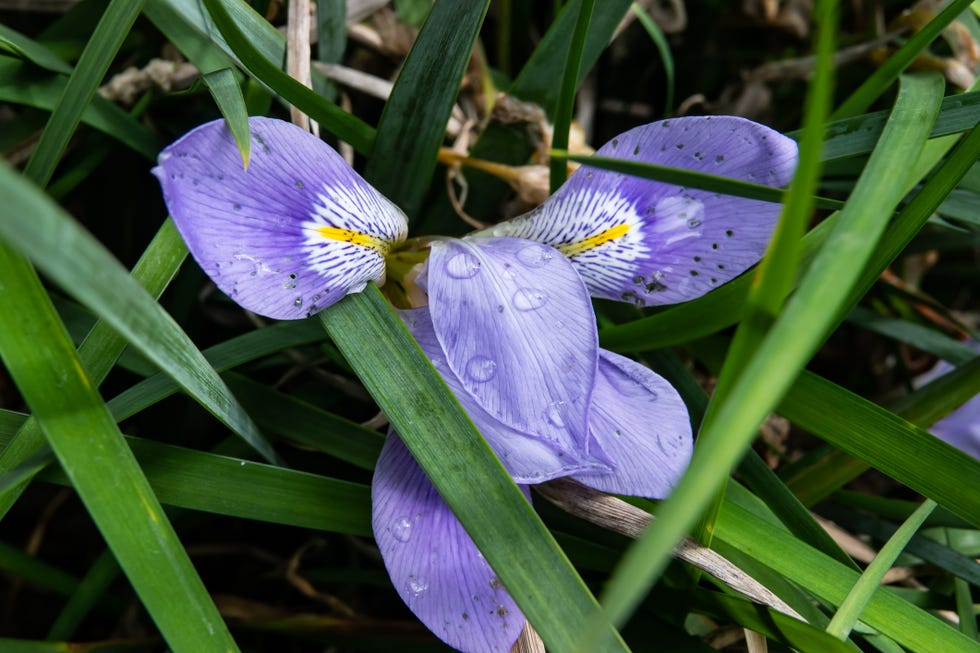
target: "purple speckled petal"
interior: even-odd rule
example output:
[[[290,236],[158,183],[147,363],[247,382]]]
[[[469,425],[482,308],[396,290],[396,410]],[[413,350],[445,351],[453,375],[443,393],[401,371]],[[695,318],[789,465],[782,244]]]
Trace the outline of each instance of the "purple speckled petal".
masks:
[[[425,353],[514,480],[519,483],[534,484],[575,473],[609,471],[610,467],[602,461],[607,460],[599,447],[590,457],[583,447],[569,436],[556,440],[541,439],[534,434],[524,433],[509,427],[487,413],[473,397],[464,389],[460,381],[450,368],[435,334],[428,307],[399,312],[400,316]]]
[[[496,653],[509,651],[524,625],[525,619],[484,558],[397,435],[390,433],[378,460],[372,485],[373,527],[375,538],[394,587],[413,613],[434,633],[447,644],[466,653]]]
[[[780,205],[665,184],[583,166],[548,200],[532,212],[484,231],[484,235],[524,237],[554,246],[570,258],[594,296],[645,305],[671,304],[693,299],[734,278],[759,260],[767,245],[780,212]],[[738,117],[714,116],[677,118],[644,125],[623,133],[596,151],[597,156],[621,158],[681,168],[777,187],[788,185],[797,164],[797,143],[762,125]]]
[[[666,497],[685,470],[691,457],[693,443],[691,425],[686,407],[676,390],[664,379],[639,363],[605,350],[601,350],[590,418],[592,434],[615,465],[614,471],[575,476],[576,480],[602,491],[620,494],[658,498]]]
[[[384,279],[384,256],[391,244],[405,239],[408,224],[402,212],[358,176],[335,151],[317,138],[288,122],[255,117],[249,119],[252,141],[249,167],[244,169],[239,151],[223,119],[199,126],[165,149],[153,171],[162,185],[166,204],[192,255],[221,290],[245,308],[277,320],[307,317],[352,292],[362,291],[368,281]]]
[[[493,417],[516,430],[559,442],[570,436],[583,450],[588,436],[587,416],[596,370],[598,345],[595,319],[586,288],[568,261],[551,247],[515,238],[481,238],[469,240],[446,240],[433,243],[425,278],[432,324],[449,367],[480,406]]]

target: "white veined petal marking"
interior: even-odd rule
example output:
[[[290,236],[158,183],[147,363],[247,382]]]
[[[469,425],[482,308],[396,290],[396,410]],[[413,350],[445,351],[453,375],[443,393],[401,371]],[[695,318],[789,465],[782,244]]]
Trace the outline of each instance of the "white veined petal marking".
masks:
[[[527,215],[493,226],[480,235],[523,237],[550,245],[569,258],[592,292],[614,293],[636,276],[637,266],[635,261],[648,258],[651,252],[643,231],[649,226],[637,212],[635,203],[618,192],[604,189],[590,189],[573,193],[561,193]]]
[[[303,223],[304,252],[311,267],[330,283],[337,283],[355,276],[380,281],[384,274],[384,260],[393,244],[404,241],[407,235],[407,220],[397,207],[372,189],[358,185],[341,187],[324,184],[310,213],[310,220]],[[354,290],[364,289],[362,285]]]

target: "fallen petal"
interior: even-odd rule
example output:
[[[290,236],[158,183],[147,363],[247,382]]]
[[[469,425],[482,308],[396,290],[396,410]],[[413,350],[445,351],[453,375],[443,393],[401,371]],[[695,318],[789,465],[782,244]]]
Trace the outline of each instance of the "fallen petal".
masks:
[[[384,257],[391,244],[405,239],[408,224],[401,211],[363,180],[334,150],[311,134],[279,119],[249,118],[252,142],[250,161],[247,170],[228,127],[222,119],[200,126],[163,150],[153,171],[161,183],[167,206],[192,255],[221,290],[246,309],[274,319],[295,319],[312,315],[347,294],[362,291],[368,281],[384,279]]]
[[[686,406],[670,383],[646,367],[628,358],[601,349],[590,421],[593,436],[614,465],[613,471],[574,476],[579,482],[605,492],[662,499],[667,496],[685,470],[690,460],[693,444],[692,431]]]
[[[465,653],[496,653],[509,651],[524,625],[525,619],[488,564],[396,434],[390,433],[379,457],[372,485],[374,535],[395,589],[415,615],[443,641]]]
[[[671,304],[691,300],[736,277],[762,257],[780,212],[780,205],[655,182],[583,165],[549,200],[528,214],[484,230],[483,235],[516,236],[552,245],[570,258],[593,296],[645,305]],[[599,149],[595,155],[682,168],[780,188],[789,183],[797,163],[797,145],[793,140],[762,125],[738,117],[714,116],[677,118],[644,125],[625,132]]]

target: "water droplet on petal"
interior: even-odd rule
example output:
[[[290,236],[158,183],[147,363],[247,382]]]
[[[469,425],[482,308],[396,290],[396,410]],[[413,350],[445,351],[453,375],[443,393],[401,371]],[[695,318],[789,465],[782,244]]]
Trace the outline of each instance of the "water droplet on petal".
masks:
[[[531,311],[539,309],[547,303],[548,297],[544,291],[538,289],[526,288],[521,288],[516,291],[512,298],[512,303],[515,308],[520,311]]]
[[[497,363],[493,360],[485,356],[479,355],[473,357],[467,362],[465,370],[466,376],[474,381],[481,382],[486,382],[492,379],[496,373]]]
[[[547,264],[553,259],[555,251],[552,247],[536,244],[532,244],[518,251],[517,256],[518,260],[523,264],[528,267],[534,268],[541,267]]]
[[[294,302],[294,306],[298,308],[302,306],[303,304],[303,297],[299,296],[295,298]]]
[[[565,423],[563,418],[567,404],[563,401],[556,401],[545,410],[545,418],[553,426],[561,428],[565,426]]]
[[[394,538],[401,542],[406,542],[411,538],[413,522],[407,517],[403,517],[394,524],[391,531]]]
[[[479,272],[481,265],[479,261],[473,255],[466,253],[460,253],[451,258],[446,265],[447,274],[452,277],[459,279],[471,278]]]
[[[409,581],[409,587],[414,597],[417,597],[428,589],[428,582],[424,579],[411,577]]]

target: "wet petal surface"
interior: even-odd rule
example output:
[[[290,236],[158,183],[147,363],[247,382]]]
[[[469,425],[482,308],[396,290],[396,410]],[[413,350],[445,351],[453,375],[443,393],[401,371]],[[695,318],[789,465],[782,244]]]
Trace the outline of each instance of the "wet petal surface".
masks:
[[[512,429],[487,413],[465,389],[459,379],[450,368],[435,334],[427,307],[398,313],[408,328],[443,379],[514,480],[519,483],[534,484],[579,472],[610,471],[600,448],[590,455],[569,436],[562,439],[546,439]]]
[[[492,227],[484,234],[517,236],[552,245],[569,257],[587,284],[592,295],[642,305],[672,304],[694,299],[733,278],[758,261],[768,245],[781,205],[670,185],[583,166],[550,198],[529,214]],[[597,151],[596,156],[627,159],[692,170],[781,188],[790,182],[797,160],[796,142],[762,125],[738,117],[714,116],[670,119],[635,128],[615,138]]]
[[[690,462],[693,444],[690,420],[686,407],[676,390],[664,379],[646,367],[625,357],[601,349],[590,421],[593,436],[616,466],[611,472],[575,476],[576,480],[601,491],[652,498],[666,498]]]
[[[595,320],[586,288],[569,262],[551,247],[515,238],[484,238],[433,242],[425,279],[434,330],[449,367],[468,393],[490,415],[515,430],[562,443],[569,436],[583,451],[588,432],[587,416],[595,375],[598,348]]]
[[[374,535],[394,586],[413,613],[434,633],[448,644],[466,653],[496,653],[509,650],[523,627],[525,619],[488,564],[396,434],[389,434],[377,464],[372,489]]]
[[[309,316],[351,292],[361,291],[367,282],[384,278],[384,257],[391,243],[404,241],[408,225],[402,212],[365,182],[333,149],[307,132],[281,120],[254,117],[249,120],[252,139],[250,165],[244,170],[239,151],[223,119],[200,126],[164,150],[154,171],[162,185],[167,206],[192,255],[220,289],[240,305],[259,314],[278,319],[294,319]]]

